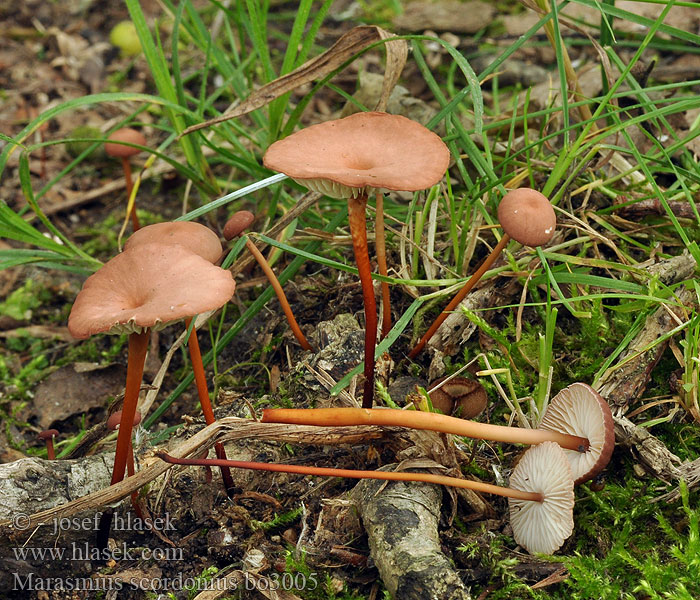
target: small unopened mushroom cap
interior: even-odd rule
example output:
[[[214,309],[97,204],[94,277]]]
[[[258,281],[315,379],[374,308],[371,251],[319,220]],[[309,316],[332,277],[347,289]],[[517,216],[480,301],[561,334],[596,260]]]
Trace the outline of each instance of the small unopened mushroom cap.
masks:
[[[124,157],[129,157],[139,153],[140,149],[125,145],[120,142],[122,142],[144,146],[146,145],[146,138],[140,131],[130,128],[122,128],[112,133],[108,138],[104,145],[105,152],[110,156],[119,158]]]
[[[472,419],[481,413],[487,405],[487,395],[482,385],[477,381],[463,377],[453,377],[439,388],[431,390],[429,394],[433,407],[448,415],[453,414],[462,419]],[[442,383],[448,377],[443,377],[431,383],[430,387],[434,388]]]
[[[542,493],[545,499],[541,502],[513,499],[509,497],[510,519],[515,541],[532,554],[537,553],[553,554],[573,532],[574,484],[570,465],[559,445],[553,442],[543,442],[528,449],[517,464],[510,478],[510,486],[518,490]]]
[[[500,202],[497,210],[498,218],[502,228],[512,238],[524,245],[536,247],[548,243],[556,230],[556,217],[551,204],[547,198],[538,191],[528,188],[519,188],[508,192]]]
[[[59,435],[59,434],[58,430],[54,429],[49,429],[41,432],[37,435],[38,439],[43,440],[52,439],[57,436]]]
[[[121,423],[122,415],[122,410],[112,413],[107,421],[107,425],[108,429],[113,430],[117,430]],[[137,410],[134,414],[133,427],[137,426],[141,421],[142,417],[140,412]]]
[[[614,425],[611,411],[607,402],[593,388],[583,383],[574,383],[560,391],[550,402],[539,428],[584,437],[589,440],[589,449],[585,452],[564,449],[564,453],[571,464],[576,485],[595,477],[609,462],[615,444]]]
[[[72,308],[68,324],[69,331],[75,338],[82,339],[98,333],[129,333],[140,332],[146,328],[161,329],[170,322],[219,308],[231,298],[235,290],[235,283],[230,272],[214,265],[209,261],[181,246],[151,243],[136,246],[117,255],[87,279]]]
[[[222,252],[221,242],[215,232],[203,225],[195,222],[185,221],[175,221],[154,224],[143,227],[132,234],[124,245],[124,250],[131,249],[138,245],[151,243],[178,244],[199,255],[213,263],[218,260]]]
[[[265,166],[285,174],[312,190],[337,198],[350,198],[371,189],[414,191],[428,188],[440,181],[449,165],[450,152],[441,138],[420,124],[405,117],[381,112],[360,112],[347,117],[310,126],[272,144],[268,149],[263,159]]]
[[[226,240],[229,241],[238,236],[249,227],[254,222],[255,218],[253,212],[242,210],[233,214],[226,223],[223,230],[223,235]]]

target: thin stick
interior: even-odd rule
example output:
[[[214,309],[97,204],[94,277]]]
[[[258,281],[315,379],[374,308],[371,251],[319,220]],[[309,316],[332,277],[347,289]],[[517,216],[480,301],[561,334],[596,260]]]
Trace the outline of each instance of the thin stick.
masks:
[[[522,500],[540,502],[544,502],[544,495],[540,493],[523,491],[512,488],[498,486],[481,482],[427,473],[356,470],[330,468],[300,465],[293,465],[255,462],[212,459],[195,459],[175,458],[164,452],[156,452],[157,456],[169,463],[190,466],[220,466],[225,465],[229,467],[317,476],[354,478],[358,479],[374,479],[392,481],[415,481],[468,489]]]
[[[280,423],[325,426],[344,426],[367,425],[408,427],[416,429],[434,431],[493,441],[528,444],[538,444],[545,441],[554,441],[563,448],[585,453],[590,446],[587,438],[552,431],[501,426],[466,420],[435,413],[389,409],[335,408],[323,409],[264,409],[262,423]]]

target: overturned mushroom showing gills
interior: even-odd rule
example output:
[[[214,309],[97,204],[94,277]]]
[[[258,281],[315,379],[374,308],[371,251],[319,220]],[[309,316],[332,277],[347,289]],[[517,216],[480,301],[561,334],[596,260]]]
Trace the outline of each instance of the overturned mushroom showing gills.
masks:
[[[305,475],[365,479],[376,479],[390,481],[418,481],[466,489],[534,502],[542,502],[544,498],[543,494],[539,492],[525,491],[512,487],[499,486],[483,482],[421,472],[397,471],[377,471],[346,469],[272,463],[198,458],[189,459],[173,457],[162,451],[155,454],[167,463],[188,466],[222,466],[255,470],[290,473]]]
[[[404,117],[380,112],[365,112],[311,126],[272,144],[263,158],[266,167],[284,173],[311,190],[336,198],[347,198],[350,228],[355,258],[362,287],[365,312],[365,350],[363,408],[369,408],[373,405],[374,385],[374,354],[377,332],[377,310],[372,283],[367,241],[365,210],[369,193],[374,190],[418,191],[432,186],[442,178],[449,164],[449,150],[439,137],[418,123]]]
[[[560,391],[550,402],[539,426],[540,429],[559,432],[586,437],[589,441],[588,450],[584,453],[575,452],[565,449],[565,454],[571,464],[573,475],[577,485],[595,477],[609,462],[615,443],[614,424],[612,414],[608,404],[593,388],[583,383],[574,383]]]
[[[416,429],[429,430],[479,439],[512,443],[537,444],[547,441],[553,441],[564,447],[577,452],[585,452],[588,447],[588,440],[584,437],[543,429],[528,429],[494,425],[472,421],[435,413],[379,408],[372,409],[344,408],[296,409],[263,409],[262,422],[323,426],[346,426],[367,425],[409,427]]]
[[[289,325],[295,337],[304,350],[312,351],[312,347],[304,335],[294,316],[293,312],[282,287],[274,272],[263,255],[249,238],[246,238],[246,247],[256,260],[266,276],[275,293],[282,308]],[[246,211],[238,211],[231,216],[224,227],[223,234],[226,240],[230,241],[234,238],[242,234],[253,222],[255,218],[252,212]]]
[[[511,238],[526,246],[540,246],[546,244],[554,234],[556,227],[556,216],[549,200],[538,191],[528,188],[521,188],[508,192],[498,205],[498,218],[504,233],[498,243],[484,261],[431,325],[425,334],[408,355],[411,360],[417,356],[447,317],[461,302],[496,260]]]
[[[230,273],[212,264],[207,260],[179,245],[145,243],[123,252],[112,259],[87,279],[72,308],[68,324],[69,331],[76,339],[85,339],[97,333],[129,333],[129,351],[126,386],[111,484],[119,483],[124,477],[134,418],[137,406],[150,330],[161,329],[171,322],[218,308],[231,298],[235,290],[235,284]]]
[[[130,198],[133,187],[131,172],[130,158],[140,152],[140,149],[125,144],[130,144],[146,146],[146,138],[140,131],[130,128],[123,128],[113,132],[108,138],[104,145],[105,152],[110,156],[120,159],[124,173],[127,201]],[[131,213],[133,230],[136,231],[140,228],[140,224],[136,212],[135,204]]]
[[[510,513],[510,520],[515,541],[532,554],[536,553],[553,554],[573,532],[574,483],[570,465],[561,448],[553,442],[545,442],[527,449],[514,469],[510,479],[510,485],[515,488],[541,494],[544,499],[540,502],[525,501],[515,498],[509,499]]]

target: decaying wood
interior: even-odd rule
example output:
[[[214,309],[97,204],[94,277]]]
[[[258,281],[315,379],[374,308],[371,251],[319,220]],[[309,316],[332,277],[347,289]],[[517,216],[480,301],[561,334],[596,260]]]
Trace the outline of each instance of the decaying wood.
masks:
[[[628,409],[644,392],[653,370],[668,346],[668,341],[653,345],[655,341],[678,326],[678,319],[682,319],[682,309],[664,304],[647,318],[643,327],[618,360],[619,367],[613,367],[604,374],[595,386],[601,395],[607,399],[614,416],[618,417],[624,415]],[[692,293],[684,289],[679,291],[676,298],[681,303],[690,305],[692,301]]]
[[[464,311],[477,311],[487,308],[511,303],[517,300],[520,288],[515,280],[497,278],[489,281],[477,290],[473,290],[446,319],[427,343],[427,347],[431,355],[431,363],[429,371],[429,379],[436,379],[444,375],[445,371],[443,360],[444,356],[451,356],[458,352],[476,330],[478,326],[464,315]]]
[[[372,480],[364,480],[357,485],[352,493],[368,535],[371,554],[382,580],[393,597],[405,600],[467,600],[471,597],[450,560],[441,550],[438,528],[443,490],[431,484],[395,482],[388,484]]]
[[[0,481],[5,483],[3,503],[0,507],[0,535],[13,530],[12,516],[19,511],[27,513],[27,501],[29,497],[46,498],[45,503],[39,502],[43,509],[28,515],[21,528],[26,531],[43,524],[109,505],[124,498],[163,474],[173,466],[152,455],[146,457],[142,462],[142,468],[134,475],[117,484],[81,495],[85,490],[85,463],[92,466],[87,470],[95,480],[92,486],[106,486],[111,474],[111,466],[106,469],[98,463],[110,460],[108,455],[70,461],[46,461],[30,458],[0,466]],[[194,455],[212,447],[215,442],[234,442],[244,439],[273,440],[283,443],[311,444],[318,445],[355,444],[385,436],[380,427],[361,427],[322,428],[282,424],[262,423],[234,417],[226,417],[206,427],[168,450],[171,455],[180,458]],[[46,481],[32,476],[28,479],[16,479],[17,470],[32,473],[31,468],[40,466]],[[52,487],[62,478],[67,479],[63,496],[55,498]],[[61,502],[70,497],[69,503]]]
[[[623,415],[631,403],[641,396],[651,376],[651,372],[666,348],[666,344],[661,343],[651,347],[654,341],[677,326],[679,316],[684,310],[679,307],[661,306],[661,307],[647,318],[642,329],[632,341],[627,351],[618,361],[620,367],[610,369],[594,386],[609,403],[614,414],[616,441],[618,446],[628,448],[641,465],[656,477],[669,483],[685,479],[690,488],[700,484],[700,461],[684,463],[645,428],[639,427]],[[681,255],[651,265],[646,269],[658,278],[665,286],[690,278],[696,267],[694,259],[686,252]],[[692,305],[692,294],[682,288],[674,299],[687,307]],[[678,490],[674,490],[661,499],[678,499]]]

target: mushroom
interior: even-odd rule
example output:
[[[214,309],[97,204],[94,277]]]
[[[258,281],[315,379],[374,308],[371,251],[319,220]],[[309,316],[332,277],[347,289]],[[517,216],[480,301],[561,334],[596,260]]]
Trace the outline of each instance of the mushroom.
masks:
[[[264,155],[263,161],[266,167],[282,172],[313,191],[337,198],[347,199],[349,220],[355,258],[362,287],[365,313],[365,334],[363,407],[369,408],[373,405],[374,385],[374,353],[377,331],[377,312],[368,253],[365,210],[369,193],[373,190],[389,190],[416,191],[430,187],[440,181],[448,166],[450,153],[446,146],[438,136],[418,123],[404,117],[380,112],[366,112],[310,126],[272,144]]]
[[[124,251],[139,245],[149,243],[177,244],[202,257],[212,263],[216,263],[222,253],[222,246],[216,233],[204,225],[191,221],[174,221],[158,223],[146,226],[133,233],[124,244]]]
[[[545,442],[527,449],[514,469],[510,479],[510,487],[497,486],[483,482],[427,473],[403,471],[397,472],[341,469],[312,466],[196,458],[190,459],[173,457],[162,451],[155,453],[163,460],[171,464],[208,467],[225,465],[229,467],[317,476],[339,477],[396,481],[416,481],[469,489],[479,492],[494,494],[509,498],[511,521],[516,542],[522,545],[531,553],[542,552],[550,554],[560,547],[573,531],[574,484],[569,464],[560,447],[554,442]]]
[[[519,188],[508,192],[498,205],[498,218],[504,232],[499,242],[475,272],[435,320],[421,339],[407,356],[412,359],[416,357],[447,317],[461,302],[496,260],[511,238],[527,246],[538,246],[546,244],[553,236],[556,226],[556,216],[549,200],[538,191],[528,188]]]
[[[515,488],[533,493],[539,493],[543,498],[541,502],[524,501],[517,498],[509,498],[510,519],[514,540],[532,554],[537,553],[553,554],[573,532],[574,483],[570,464],[561,448],[553,442],[545,442],[532,447],[525,452],[511,474],[509,485]]]
[[[126,144],[146,146],[146,137],[140,132],[131,128],[123,128],[115,131],[108,138],[104,145],[105,151],[108,155],[120,159],[124,173],[126,188],[126,196],[129,201],[133,187],[131,172],[130,158],[141,151],[140,149]],[[131,212],[132,223],[134,231],[137,231],[140,227],[135,205]]]
[[[147,243],[138,245],[117,255],[86,280],[72,307],[68,324],[69,331],[76,339],[83,339],[98,333],[129,333],[129,350],[126,385],[111,484],[118,483],[124,478],[133,423],[137,405],[150,329],[161,329],[171,322],[218,308],[227,302],[234,293],[235,284],[230,272],[215,266],[209,261],[179,245]]]
[[[138,246],[149,243],[159,243],[184,247],[212,263],[217,262],[222,254],[222,247],[218,237],[212,230],[205,226],[195,222],[183,221],[174,221],[155,224],[144,227],[132,234],[125,244],[125,250],[133,249]],[[201,407],[207,425],[213,424],[215,418],[209,395],[207,382],[196,329],[193,327],[188,339],[188,349],[192,363],[192,367]],[[229,470],[222,468],[221,473],[227,493],[231,494],[234,485]],[[227,459],[224,446],[219,443],[214,447],[218,457]],[[185,318],[185,325],[189,330],[191,323],[191,318]]]
[[[47,452],[47,456],[48,460],[55,460],[55,451],[53,442],[53,438],[59,434],[58,430],[54,429],[49,429],[41,432],[37,435],[38,439],[44,441],[46,446]]]
[[[539,492],[525,491],[512,487],[503,487],[483,482],[427,473],[402,471],[398,472],[346,469],[299,465],[200,458],[176,458],[163,451],[157,451],[156,455],[167,463],[188,466],[223,466],[273,472],[291,473],[316,476],[339,477],[362,479],[375,479],[393,481],[417,481],[462,488],[533,502],[542,502],[544,498],[543,494]]]
[[[487,395],[482,385],[475,380],[463,377],[443,377],[433,382],[428,393],[433,407],[439,409],[443,414],[456,416],[463,419],[472,419],[481,413],[487,406]]]
[[[512,443],[537,444],[547,441],[554,441],[564,448],[583,453],[587,451],[590,442],[584,437],[551,430],[510,427],[477,422],[435,413],[379,408],[372,409],[337,407],[333,408],[301,409],[263,409],[262,422],[273,423],[285,423],[298,425],[339,426],[370,425],[408,427],[423,430],[429,430],[480,439]]]
[[[294,316],[291,308],[281,285],[274,272],[265,258],[252,241],[246,237],[246,249],[252,254],[263,271],[274,290],[293,333],[303,349],[311,351],[312,347],[305,337]],[[240,236],[253,222],[255,218],[252,212],[243,210],[235,213],[230,217],[225,226],[223,232],[224,238],[229,241],[236,237]]]
[[[609,405],[593,388],[583,383],[573,383],[562,390],[552,398],[539,425],[540,429],[559,432],[586,437],[589,441],[588,452],[580,453],[565,449],[565,454],[571,464],[572,470],[576,485],[595,478],[608,463],[615,445],[614,423]]]

